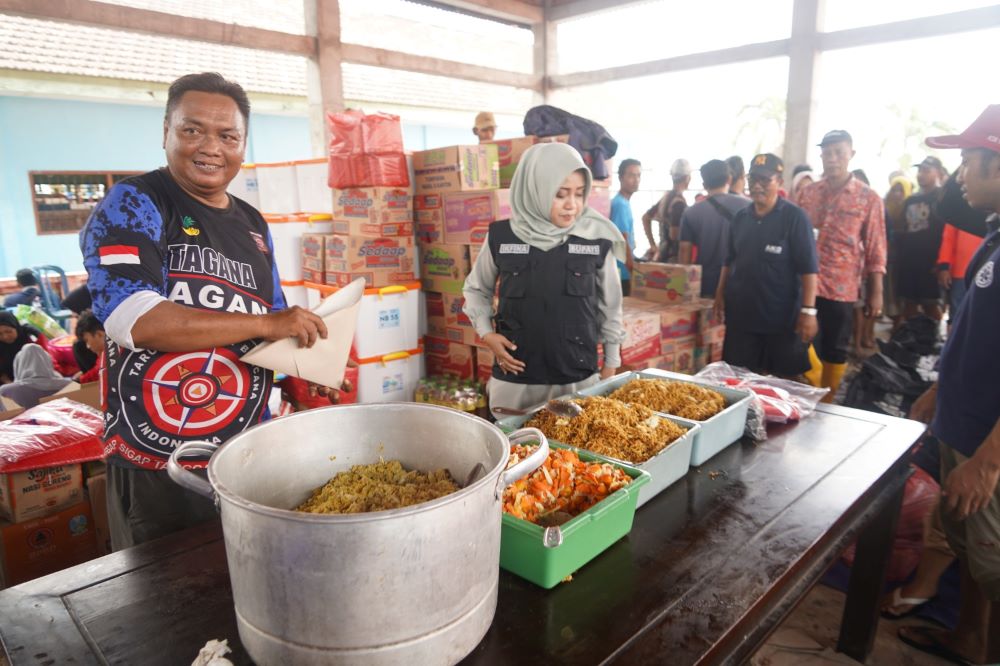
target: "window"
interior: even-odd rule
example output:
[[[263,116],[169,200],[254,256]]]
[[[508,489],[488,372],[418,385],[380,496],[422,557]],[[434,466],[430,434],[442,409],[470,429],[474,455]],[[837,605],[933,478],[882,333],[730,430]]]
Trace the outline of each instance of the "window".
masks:
[[[560,22],[557,27],[558,73],[566,73],[596,70],[628,64],[652,61],[683,55],[789,38],[791,33],[792,0],[774,0],[764,3],[754,3],[743,0],[718,0],[714,2],[688,3],[658,0],[624,8],[604,11],[580,18]]]
[[[825,16],[822,26],[824,31],[828,32],[943,14],[983,7],[995,4],[995,0],[951,0],[944,2],[937,0],[908,0],[904,2],[872,2],[868,0],[838,0],[825,3]]]
[[[29,172],[29,178],[31,183],[37,231],[39,235],[76,233],[83,227],[93,210],[113,184],[127,177],[141,172],[128,172],[122,173],[78,171],[74,172]]]

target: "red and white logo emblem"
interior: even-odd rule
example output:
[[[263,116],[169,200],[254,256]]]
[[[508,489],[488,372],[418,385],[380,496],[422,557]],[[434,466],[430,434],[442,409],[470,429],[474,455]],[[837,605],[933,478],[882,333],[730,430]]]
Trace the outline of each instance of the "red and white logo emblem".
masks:
[[[214,432],[226,428],[241,411],[246,400],[250,381],[245,365],[238,362],[236,356],[226,348],[163,356],[150,366],[144,379],[143,400],[147,413],[155,426],[163,431],[187,437]]]

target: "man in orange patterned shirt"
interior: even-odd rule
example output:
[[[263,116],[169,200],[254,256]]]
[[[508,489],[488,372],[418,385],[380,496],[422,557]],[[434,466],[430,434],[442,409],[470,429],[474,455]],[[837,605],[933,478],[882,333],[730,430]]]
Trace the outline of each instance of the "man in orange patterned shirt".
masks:
[[[865,317],[879,317],[882,309],[882,274],[886,273],[886,237],[883,205],[879,196],[850,172],[849,163],[855,154],[851,135],[843,130],[835,130],[825,134],[820,144],[824,172],[821,180],[804,187],[799,198],[799,205],[806,211],[817,233],[817,249],[819,269],[816,305],[818,312],[819,333],[814,342],[822,366],[821,386],[831,388],[826,400],[831,402],[845,370],[853,316],[853,305],[858,299],[863,284],[867,284],[864,313]]]

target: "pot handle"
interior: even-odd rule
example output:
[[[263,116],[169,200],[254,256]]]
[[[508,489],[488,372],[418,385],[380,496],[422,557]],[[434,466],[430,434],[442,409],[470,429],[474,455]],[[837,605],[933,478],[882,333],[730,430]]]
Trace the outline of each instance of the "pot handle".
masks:
[[[501,473],[495,494],[498,499],[506,487],[535,471],[544,463],[549,453],[549,447],[547,438],[541,431],[535,428],[524,428],[515,431],[509,435],[509,440],[512,445],[532,441],[537,441],[538,445],[535,451],[525,459]]]
[[[211,455],[218,449],[219,445],[208,441],[191,441],[180,445],[171,454],[167,463],[167,471],[170,478],[176,483],[187,489],[197,493],[214,501],[217,499],[210,483],[186,469],[179,463],[179,459],[187,455]]]

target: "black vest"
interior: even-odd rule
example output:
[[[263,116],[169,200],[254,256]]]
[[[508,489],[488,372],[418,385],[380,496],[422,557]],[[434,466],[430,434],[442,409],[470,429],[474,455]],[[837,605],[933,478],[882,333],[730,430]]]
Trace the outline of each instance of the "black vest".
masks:
[[[513,233],[509,220],[493,223],[489,230],[489,250],[499,272],[498,284],[499,301],[494,328],[518,346],[510,354],[525,363],[525,370],[519,375],[506,373],[495,363],[492,375],[503,381],[525,384],[561,385],[580,381],[598,372],[597,348],[599,331],[599,292],[598,271],[604,264],[612,243],[606,239],[592,240],[570,235],[565,243],[549,251],[544,251],[526,244]]]

